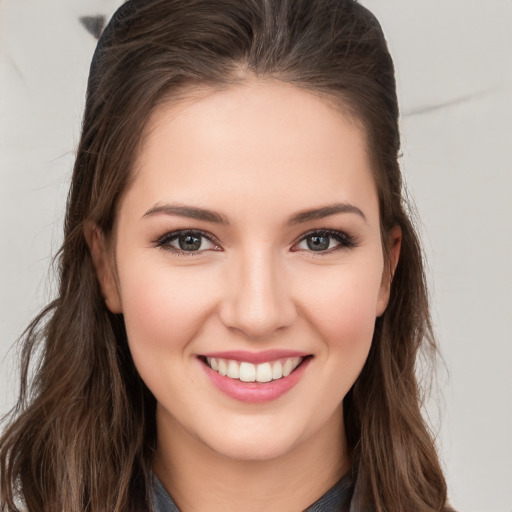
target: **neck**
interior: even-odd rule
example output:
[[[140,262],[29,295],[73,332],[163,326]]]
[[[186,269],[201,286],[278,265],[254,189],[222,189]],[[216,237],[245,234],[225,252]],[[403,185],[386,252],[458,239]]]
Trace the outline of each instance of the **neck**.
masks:
[[[175,501],[182,512],[220,511],[227,512],[243,510],[247,512],[265,511],[304,510],[319,498],[347,472],[350,464],[346,446],[341,406],[328,422],[317,432],[297,446],[282,455],[266,460],[245,460],[228,458],[214,451],[184,430],[180,425],[166,418],[164,422],[157,412],[158,446],[153,466],[155,473]]]

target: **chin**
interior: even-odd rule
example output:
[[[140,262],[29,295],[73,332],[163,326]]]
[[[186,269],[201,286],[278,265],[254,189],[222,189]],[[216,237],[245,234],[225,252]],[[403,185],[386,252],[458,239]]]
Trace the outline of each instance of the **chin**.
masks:
[[[299,441],[293,433],[280,429],[279,433],[274,429],[270,431],[266,429],[262,429],[255,433],[254,431],[250,432],[231,431],[227,429],[212,437],[210,433],[209,439],[202,439],[210,448],[219,455],[233,460],[246,461],[264,461],[278,458],[290,452]]]

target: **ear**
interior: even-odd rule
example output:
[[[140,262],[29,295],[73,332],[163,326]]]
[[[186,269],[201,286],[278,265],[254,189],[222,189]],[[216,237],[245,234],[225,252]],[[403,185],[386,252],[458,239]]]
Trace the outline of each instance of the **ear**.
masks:
[[[113,313],[122,313],[122,307],[118,288],[113,267],[112,255],[107,249],[104,236],[100,228],[96,225],[92,223],[87,223],[84,229],[84,233],[91,255],[105,303],[109,310]]]
[[[389,302],[391,284],[398,263],[400,252],[402,236],[402,231],[400,226],[395,226],[389,231],[388,242],[389,246],[388,253],[387,264],[384,269],[380,287],[376,313],[377,318],[383,314]]]

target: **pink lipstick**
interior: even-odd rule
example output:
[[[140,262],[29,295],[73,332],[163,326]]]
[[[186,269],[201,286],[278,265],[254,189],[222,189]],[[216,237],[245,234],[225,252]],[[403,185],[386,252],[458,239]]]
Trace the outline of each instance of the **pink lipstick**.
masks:
[[[312,358],[310,354],[298,351],[280,350],[270,350],[261,352],[234,351],[214,352],[201,355],[198,359],[207,376],[217,389],[232,398],[243,402],[260,403],[277,399],[295,386],[303,375]]]

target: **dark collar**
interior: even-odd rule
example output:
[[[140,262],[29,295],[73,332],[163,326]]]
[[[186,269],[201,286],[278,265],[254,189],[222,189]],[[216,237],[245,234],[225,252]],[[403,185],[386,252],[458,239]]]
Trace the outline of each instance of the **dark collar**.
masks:
[[[351,493],[352,481],[348,473],[332,487],[322,496],[303,512],[336,512],[340,510],[343,504],[347,504],[350,498]],[[155,512],[180,512],[177,506],[160,481],[154,475],[154,494]]]

